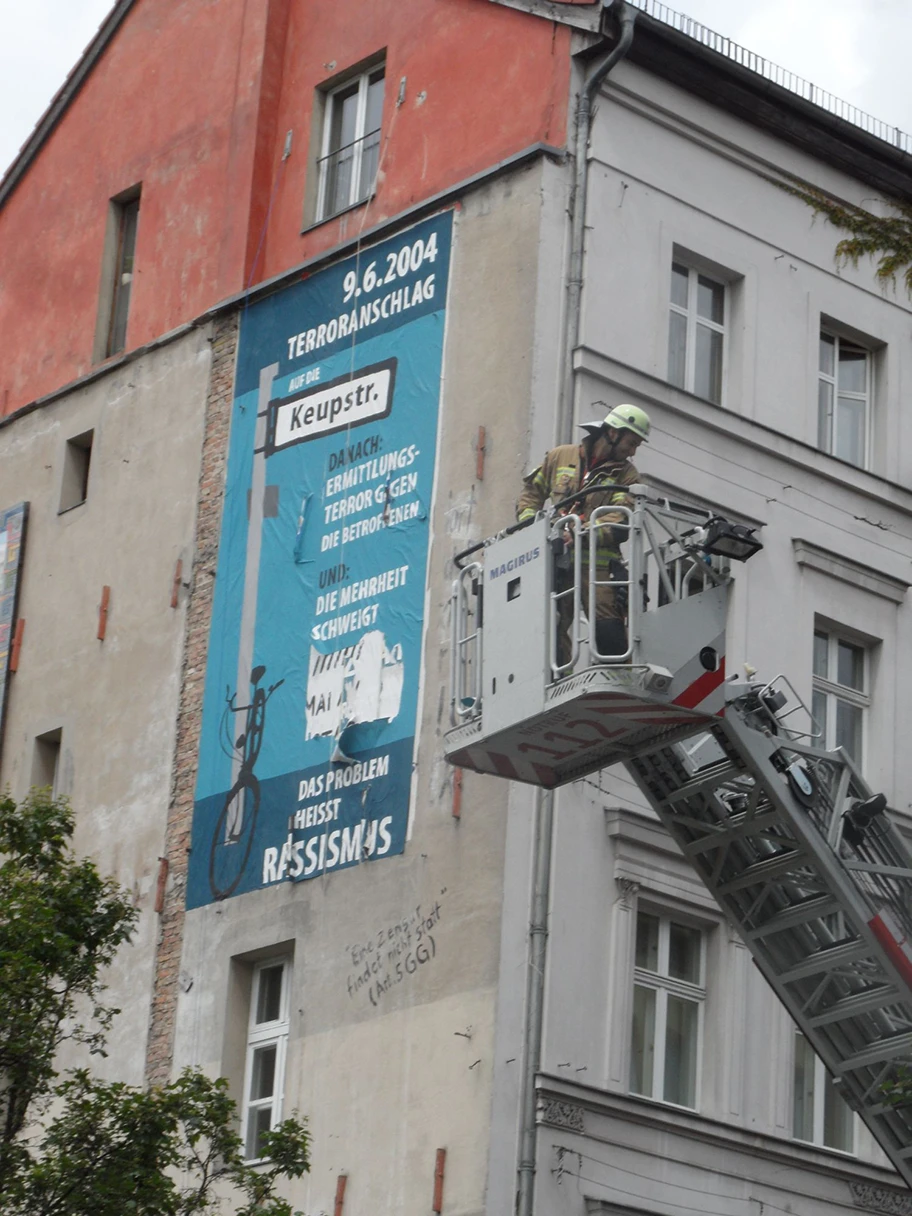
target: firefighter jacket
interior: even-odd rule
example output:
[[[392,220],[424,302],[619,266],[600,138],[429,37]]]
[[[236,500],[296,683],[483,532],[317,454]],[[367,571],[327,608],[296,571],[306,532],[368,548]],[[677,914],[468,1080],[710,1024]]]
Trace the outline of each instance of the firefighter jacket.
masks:
[[[631,499],[624,488],[639,481],[639,473],[630,461],[603,464],[591,469],[586,468],[584,445],[569,444],[556,447],[547,453],[542,464],[524,478],[524,488],[517,504],[517,520],[522,521],[536,514],[549,498],[555,504],[576,490],[605,485],[605,493],[590,493],[581,501],[578,512],[585,521],[596,507],[613,506],[631,507]],[[598,566],[620,558],[620,553],[611,528],[600,528],[598,540]]]

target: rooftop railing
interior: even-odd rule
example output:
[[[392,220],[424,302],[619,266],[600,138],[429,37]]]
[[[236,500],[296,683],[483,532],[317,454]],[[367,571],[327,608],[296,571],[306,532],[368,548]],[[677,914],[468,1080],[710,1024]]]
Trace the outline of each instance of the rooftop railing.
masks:
[[[912,136],[880,120],[824,90],[805,79],[756,54],[730,39],[719,34],[684,14],[676,11],[657,0],[627,0],[630,4],[657,20],[670,26],[696,41],[777,85],[906,153],[912,153]]]

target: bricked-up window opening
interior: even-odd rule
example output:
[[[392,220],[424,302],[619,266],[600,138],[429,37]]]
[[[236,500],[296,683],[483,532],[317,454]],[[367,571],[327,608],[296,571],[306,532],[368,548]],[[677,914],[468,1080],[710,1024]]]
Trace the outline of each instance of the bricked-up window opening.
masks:
[[[251,997],[244,1093],[245,1097],[243,1118],[245,1153],[248,1160],[260,1160],[264,1155],[262,1136],[280,1121],[284,1086],[285,1060],[289,1027],[288,1003],[291,966],[287,959],[272,960],[258,964],[254,969]]]
[[[94,431],[90,430],[68,440],[64,450],[60,503],[58,512],[63,512],[82,504],[87,498]]]
[[[671,384],[717,404],[721,404],[725,347],[727,296],[726,285],[697,269],[676,260],[672,265],[669,326],[668,379]]]
[[[873,363],[871,351],[836,334],[821,331],[819,345],[818,400],[818,448],[859,467],[866,467],[871,421],[871,404],[873,392]]]
[[[327,94],[325,106],[322,149],[318,165],[319,177],[318,220],[325,219],[365,200],[373,193],[379,160],[381,118],[383,108],[385,67],[381,64],[345,82]]]
[[[632,1093],[695,1109],[697,1098],[702,1012],[705,999],[704,972],[704,934],[700,929],[657,914],[641,911],[637,914],[630,1088]]]
[[[848,1152],[854,1152],[855,1134],[855,1121],[851,1110],[839,1092],[836,1085],[806,1039],[799,1031],[795,1034],[793,1113],[793,1134],[796,1139]]]
[[[829,631],[819,629],[814,632],[813,649],[813,690],[812,711],[817,728],[821,733],[819,744],[829,749],[843,747],[858,766],[863,767],[865,713],[870,705],[869,680],[870,655],[866,647]]]
[[[139,193],[132,197],[116,204],[117,212],[117,245],[112,286],[111,317],[105,355],[111,356],[125,349],[126,335],[134,270],[134,260],[140,201]]]
[[[29,786],[42,788],[49,787],[55,797],[59,792],[59,779],[62,730],[58,728],[35,737],[34,742]]]

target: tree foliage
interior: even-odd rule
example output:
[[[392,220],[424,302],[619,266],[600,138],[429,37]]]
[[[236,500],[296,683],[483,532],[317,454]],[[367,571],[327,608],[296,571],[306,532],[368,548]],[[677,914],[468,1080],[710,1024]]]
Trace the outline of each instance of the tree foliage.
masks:
[[[785,186],[788,191],[808,204],[816,214],[823,215],[833,226],[848,234],[838,241],[835,250],[837,261],[857,267],[862,258],[871,257],[875,262],[875,278],[883,287],[894,286],[900,275],[907,291],[912,297],[912,203],[895,200],[882,200],[891,213],[878,215],[852,203],[839,200],[806,183]]]
[[[278,1178],[301,1176],[309,1167],[309,1138],[304,1121],[292,1117],[264,1137],[269,1160],[256,1168],[245,1163],[234,1104],[225,1079],[212,1080],[197,1070],[187,1070],[168,1086],[146,1089],[100,1080],[81,1068],[61,1077],[56,1070],[57,1051],[68,1041],[84,1045],[90,1052],[103,1053],[106,1031],[118,1011],[103,1002],[102,973],[135,927],[136,911],[126,893],[99,874],[93,862],[75,857],[70,847],[74,823],[69,806],[46,791],[34,791],[22,805],[0,796],[0,1049],[0,1214],[14,1216],[192,1216],[231,1210],[239,1216],[291,1216],[291,1207],[274,1192]]]

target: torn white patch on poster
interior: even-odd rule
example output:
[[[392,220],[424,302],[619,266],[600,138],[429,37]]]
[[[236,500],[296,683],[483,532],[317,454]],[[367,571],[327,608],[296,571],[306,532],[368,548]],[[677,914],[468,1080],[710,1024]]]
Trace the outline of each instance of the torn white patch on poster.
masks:
[[[368,631],[356,644],[327,654],[320,653],[311,646],[306,703],[306,739],[336,734],[349,725],[394,719],[399,713],[404,680],[402,649],[398,642],[389,647],[381,630]]]

